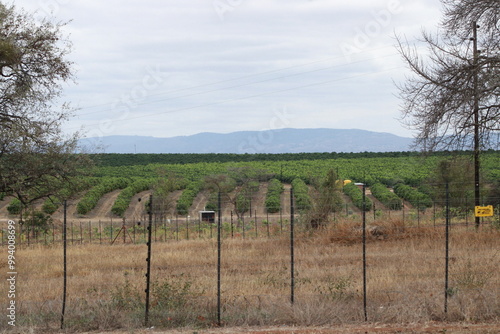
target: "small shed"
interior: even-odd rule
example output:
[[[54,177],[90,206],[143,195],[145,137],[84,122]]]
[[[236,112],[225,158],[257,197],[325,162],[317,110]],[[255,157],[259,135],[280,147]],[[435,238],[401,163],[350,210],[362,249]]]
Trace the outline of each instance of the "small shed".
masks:
[[[199,218],[201,222],[215,223],[215,211],[199,211]]]

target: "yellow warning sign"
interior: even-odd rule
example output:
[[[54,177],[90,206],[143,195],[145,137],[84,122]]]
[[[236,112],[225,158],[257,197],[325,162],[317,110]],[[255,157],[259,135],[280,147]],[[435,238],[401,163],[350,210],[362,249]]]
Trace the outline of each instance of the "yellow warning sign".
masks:
[[[494,212],[492,204],[488,206],[476,206],[475,209],[475,216],[478,217],[486,217],[493,216]]]

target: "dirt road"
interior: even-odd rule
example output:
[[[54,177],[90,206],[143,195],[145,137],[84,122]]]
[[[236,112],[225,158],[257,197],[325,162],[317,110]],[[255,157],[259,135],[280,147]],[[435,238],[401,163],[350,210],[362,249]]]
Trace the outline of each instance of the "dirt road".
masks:
[[[471,333],[476,334],[495,334],[500,333],[500,323],[482,324],[468,324],[431,322],[433,323],[400,325],[394,324],[389,325],[381,324],[351,325],[347,325],[327,327],[295,327],[285,326],[263,327],[238,327],[211,329],[190,329],[158,330],[154,328],[141,330],[134,330],[133,333],[144,334],[173,334],[177,333],[206,334],[234,334],[241,333],[264,334],[362,334],[360,333],[375,334],[428,334],[432,333],[461,334]],[[129,334],[133,331],[114,331],[112,332],[91,332],[83,334]]]

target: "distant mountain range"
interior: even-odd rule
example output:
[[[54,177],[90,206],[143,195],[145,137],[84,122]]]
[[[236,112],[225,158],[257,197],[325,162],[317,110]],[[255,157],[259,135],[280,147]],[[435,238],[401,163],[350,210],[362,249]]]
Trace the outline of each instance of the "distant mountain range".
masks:
[[[242,131],[225,134],[209,133],[202,133],[194,135],[165,138],[142,136],[108,136],[82,139],[81,144],[92,151],[98,146],[97,153],[235,153],[239,154],[250,153],[300,153],[323,152],[377,152],[408,151],[413,150],[411,146],[414,140],[410,138],[397,136],[392,134],[353,129],[294,129],[289,128],[276,130],[258,131]]]

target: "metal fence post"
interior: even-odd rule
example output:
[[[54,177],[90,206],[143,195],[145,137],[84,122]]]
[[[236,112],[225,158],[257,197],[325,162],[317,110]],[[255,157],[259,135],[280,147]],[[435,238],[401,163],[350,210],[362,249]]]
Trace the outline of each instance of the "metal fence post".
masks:
[[[231,211],[230,215],[231,219],[230,217],[231,233],[231,238],[234,238],[234,228],[233,215],[233,211]]]
[[[176,221],[175,219],[176,223],[176,241],[179,241],[179,228],[178,215],[176,215]]]
[[[446,234],[445,238],[446,242],[445,249],[445,295],[444,308],[444,312],[446,315],[448,311],[448,307],[449,281],[448,283],[449,277],[449,236],[450,214],[449,191],[449,185],[450,184],[446,183],[446,200],[445,204],[446,208],[446,230],[445,234]]]
[[[291,188],[290,193],[290,250],[291,272],[291,294],[290,298],[291,304],[294,304],[295,297],[294,293],[295,287],[294,266],[294,209],[293,192],[293,188]]]
[[[363,242],[362,240],[363,248],[363,300],[364,320],[368,322],[367,311],[367,290],[366,267],[366,186],[363,182],[362,188],[362,192],[363,208],[362,212]]]
[[[221,231],[222,233],[221,226],[222,217],[221,219],[222,212],[221,207],[221,195],[219,190],[218,197],[218,211],[217,234],[218,253],[217,258],[217,322],[218,326],[221,326]]]
[[[246,230],[245,221],[244,215],[243,213],[241,217],[242,219],[242,225],[243,235],[243,239],[245,239],[245,234]]]
[[[153,211],[152,213],[153,206],[152,202],[153,200],[153,196],[151,193],[149,200],[149,205],[148,209],[149,221],[147,229],[148,229],[147,253],[147,260],[146,258],[147,263],[146,284],[146,291],[145,289],[146,294],[145,315],[145,326],[148,327],[149,319],[149,312],[150,290],[150,281],[151,265],[151,261],[152,227],[153,221],[152,217]]]
[[[62,307],[61,318],[60,329],[63,329],[64,325],[64,320],[66,304],[67,288],[67,202],[65,199],[64,203],[63,230],[63,296]]]

